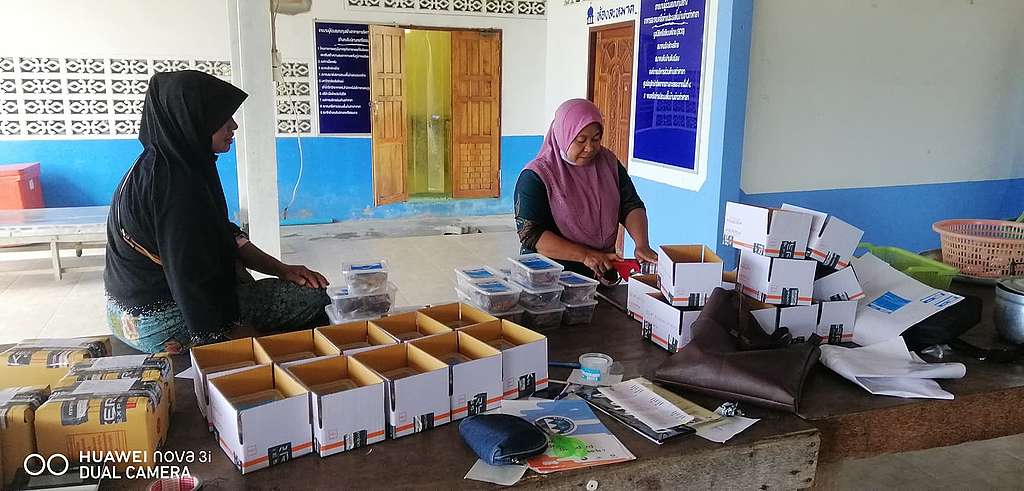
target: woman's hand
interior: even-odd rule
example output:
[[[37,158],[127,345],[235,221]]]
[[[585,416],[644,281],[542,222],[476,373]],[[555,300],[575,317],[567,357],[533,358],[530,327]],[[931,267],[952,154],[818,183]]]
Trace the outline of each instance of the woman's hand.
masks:
[[[329,284],[326,278],[320,273],[311,270],[301,265],[285,265],[279,277],[279,278],[296,284],[302,286],[313,288],[326,288]]]
[[[634,253],[634,257],[640,261],[646,263],[658,263],[658,254],[654,251],[648,246],[644,245],[637,245]]]
[[[585,254],[582,262],[588,267],[597,273],[599,276],[604,274],[607,271],[614,268],[612,262],[622,260],[622,259],[618,254],[613,252],[609,253],[591,250],[588,250]]]

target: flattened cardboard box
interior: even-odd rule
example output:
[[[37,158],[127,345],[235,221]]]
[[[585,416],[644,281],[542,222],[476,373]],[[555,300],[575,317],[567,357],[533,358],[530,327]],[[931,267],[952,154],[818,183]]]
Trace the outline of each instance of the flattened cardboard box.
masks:
[[[451,418],[454,421],[500,407],[503,396],[502,365],[501,351],[463,332],[452,332],[411,341],[409,345],[415,350],[419,350],[448,364]],[[448,358],[459,358],[453,361]]]
[[[314,336],[314,331],[312,329],[258,337],[254,339],[253,353],[257,363],[262,364],[278,363],[285,365],[291,365],[304,363],[326,357],[337,356],[341,354],[340,350],[326,339]]]
[[[815,281],[813,296],[816,301],[826,301],[859,300],[865,296],[853,267],[847,267]]]
[[[449,376],[446,364],[418,350],[412,350],[407,342],[362,352],[352,356],[353,362],[373,371],[385,380],[385,406],[387,414],[387,428],[388,436],[395,439],[451,422],[450,413]],[[388,375],[395,371],[403,370],[415,372],[411,375],[400,376]]]
[[[816,260],[824,265],[838,269],[843,269],[847,267],[864,233],[863,231],[836,217],[817,211],[783,203],[782,210],[808,214],[812,216],[811,230],[807,246],[807,258]]]
[[[92,337],[55,339],[26,339],[0,354],[0,388],[33,385],[50,385],[61,379],[72,364],[88,358],[96,358],[110,355],[111,347],[108,336]]]
[[[809,340],[812,334],[817,334],[825,343],[836,344],[852,341],[856,322],[857,300],[825,302],[802,306],[777,307],[755,310],[750,313],[766,333],[771,334],[780,327],[787,327],[795,343]]]
[[[530,329],[506,320],[485,323],[465,328],[462,331],[492,346],[501,345],[502,363],[503,393],[504,399],[515,399],[531,396],[537,391],[548,387],[548,345],[546,337]]]
[[[418,316],[421,323],[425,323],[431,321],[442,325],[450,329],[456,330],[476,324],[498,320],[497,318],[471,305],[463,303],[452,303],[418,310]]]
[[[210,379],[250,369],[260,365],[256,360],[255,353],[254,339],[250,337],[193,347],[190,351],[191,364],[195,372],[193,385],[198,407],[203,415],[207,420],[209,430],[213,431],[214,425],[210,415],[208,390]]]
[[[385,406],[385,381],[380,376],[363,366],[352,362],[349,356],[339,356],[290,367],[286,370],[310,392],[311,400],[314,449],[321,458],[383,441],[386,435]],[[357,387],[337,392],[330,392],[317,387],[342,380],[350,380]]]
[[[64,454],[72,463],[76,462],[81,452],[142,452],[146,464],[153,464],[153,453],[164,444],[169,427],[169,396],[164,393],[163,382],[157,377],[146,377],[109,380],[64,381],[53,388],[50,398],[36,410],[35,428],[38,451],[41,455]],[[141,465],[133,461],[130,465]]]
[[[707,246],[699,245],[662,245],[659,252],[658,277],[661,291],[673,306],[694,307],[703,306],[714,289],[720,287],[722,282],[724,265],[721,259]]]
[[[700,310],[692,309],[681,309],[671,305],[662,293],[652,293],[645,295],[645,317],[643,322],[642,337],[647,340],[672,353],[678,352],[692,340],[692,324],[700,316]]]
[[[812,261],[774,258],[763,256],[745,250],[741,252],[738,273],[738,284],[742,286],[742,293],[769,304],[780,305],[809,305],[812,301],[816,262]]]
[[[370,325],[380,328],[392,337],[398,342],[405,342],[424,337],[453,331],[444,325],[425,316],[421,316],[419,312],[412,312],[394,315],[379,319],[369,321]]]
[[[806,259],[807,242],[810,235],[812,217],[804,213],[759,207],[731,202],[727,202],[723,231],[723,245],[765,256],[793,259]]]
[[[23,465],[24,459],[37,451],[35,435],[35,413],[38,408],[49,396],[50,391],[48,386],[31,386],[0,389],[0,476],[0,489],[10,485]]]
[[[254,368],[217,377],[210,381],[210,407],[218,441],[221,448],[242,474],[284,463],[312,452],[312,427],[309,392],[300,383],[292,378],[280,365],[261,365]],[[266,391],[277,391],[283,398],[248,406],[232,401]]]
[[[343,355],[350,356],[356,353],[378,347],[397,343],[393,336],[378,327],[371,325],[366,321],[356,321],[347,323],[321,327],[314,329],[314,336],[320,339],[325,340],[335,346]]]
[[[646,294],[659,292],[657,275],[653,274],[636,275],[629,278],[627,282],[627,314],[635,320],[643,323],[645,318],[645,300]]]

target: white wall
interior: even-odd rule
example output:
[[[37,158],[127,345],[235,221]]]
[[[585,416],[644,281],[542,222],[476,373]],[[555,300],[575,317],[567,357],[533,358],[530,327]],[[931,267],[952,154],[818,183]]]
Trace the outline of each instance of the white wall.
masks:
[[[743,155],[742,188],[747,193],[755,193],[982,180],[1024,177],[1024,4],[1022,0],[773,0],[755,2]]]
[[[4,20],[4,28],[0,30],[0,54],[24,56],[157,56],[229,59],[226,4],[224,0],[106,0],[99,2],[72,0],[36,0],[28,1],[0,0],[0,15]],[[542,116],[544,108],[544,61],[546,26],[544,18],[536,19],[489,16],[445,15],[346,9],[342,0],[314,0],[314,12],[297,16],[278,16],[278,46],[284,58],[313,60],[313,19],[432,27],[491,28],[502,30],[503,62],[502,97],[502,133],[506,135],[537,135],[546,132],[547,123]]]

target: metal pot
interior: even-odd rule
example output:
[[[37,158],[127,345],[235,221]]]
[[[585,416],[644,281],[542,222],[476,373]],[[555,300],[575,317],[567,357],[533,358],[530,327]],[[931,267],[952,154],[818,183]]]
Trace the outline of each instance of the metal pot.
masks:
[[[1007,340],[1015,344],[1024,344],[1024,276],[1014,278],[1005,278],[997,282],[996,291],[994,315],[995,326],[998,332]]]

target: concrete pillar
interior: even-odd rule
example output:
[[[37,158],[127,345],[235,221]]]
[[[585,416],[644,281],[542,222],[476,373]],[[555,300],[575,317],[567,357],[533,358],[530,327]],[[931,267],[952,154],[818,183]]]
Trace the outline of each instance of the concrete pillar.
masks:
[[[271,42],[271,21],[269,2],[256,0],[227,0],[233,83],[249,94],[236,117],[239,125],[236,143],[240,219],[248,231],[251,241],[267,253],[280,259],[280,231],[277,176],[275,86],[272,77]]]

